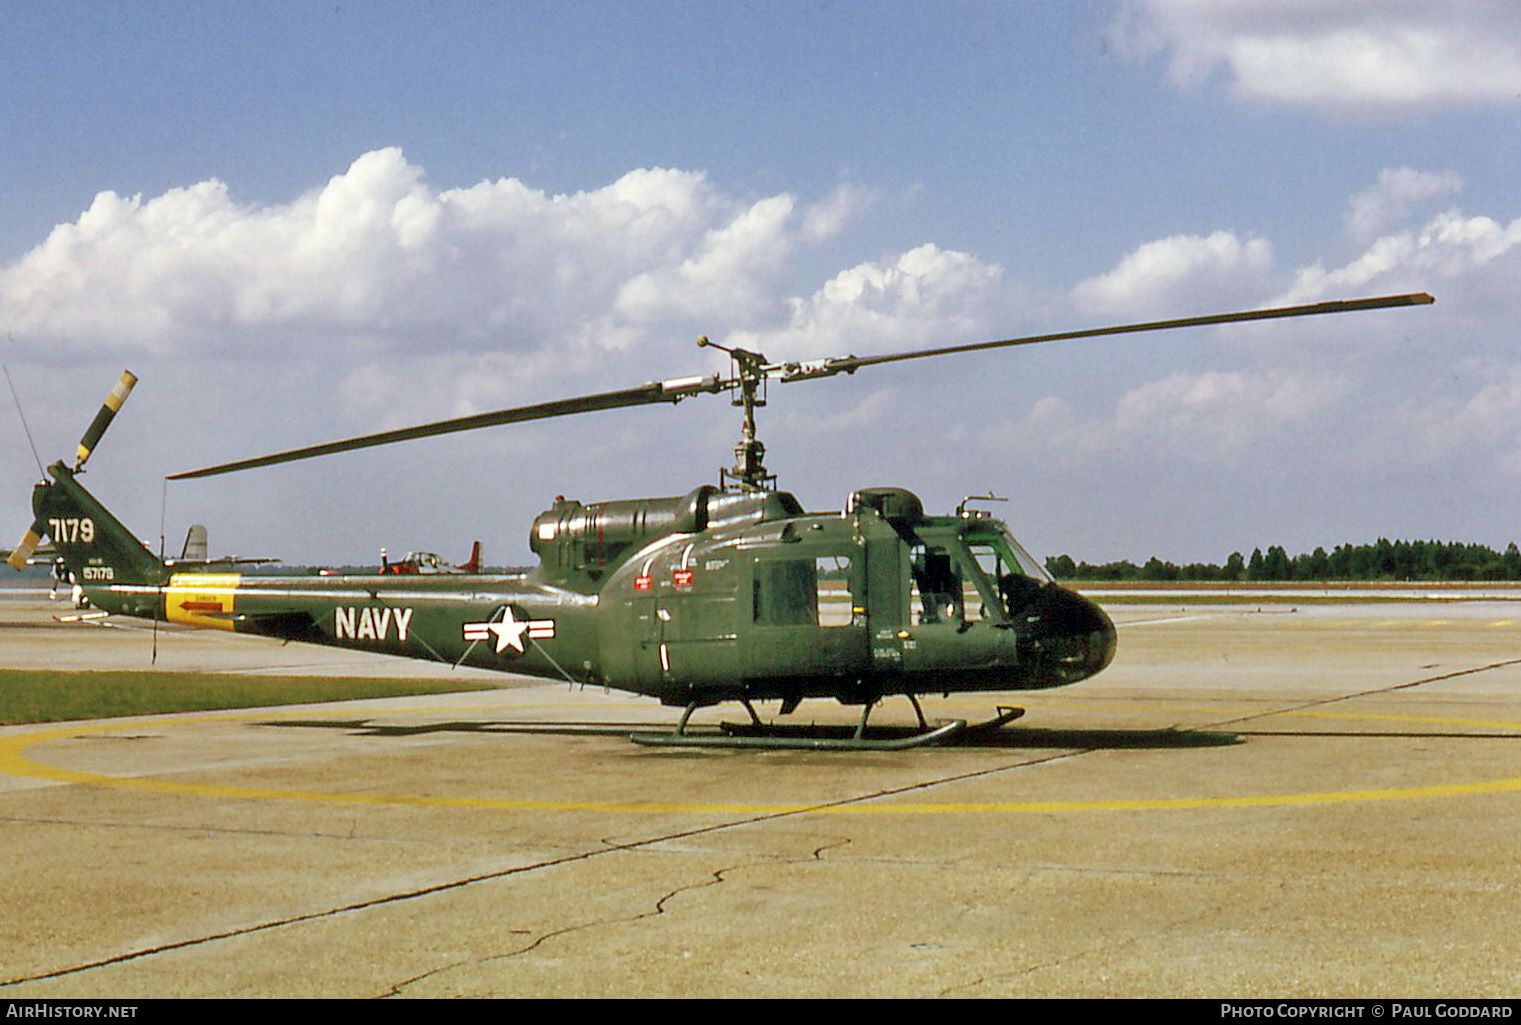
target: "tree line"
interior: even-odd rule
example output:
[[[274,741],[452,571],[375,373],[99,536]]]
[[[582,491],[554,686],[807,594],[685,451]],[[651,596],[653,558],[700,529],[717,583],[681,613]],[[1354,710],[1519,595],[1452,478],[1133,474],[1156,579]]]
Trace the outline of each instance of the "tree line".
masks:
[[[1480,544],[1430,541],[1393,541],[1382,538],[1371,544],[1343,544],[1329,552],[1318,546],[1313,552],[1290,557],[1282,546],[1255,549],[1248,558],[1234,551],[1223,564],[1191,563],[1182,566],[1153,557],[1141,566],[1126,560],[1099,564],[1075,561],[1067,554],[1046,559],[1046,569],[1059,580],[1124,581],[1305,582],[1341,580],[1376,581],[1521,581],[1521,550],[1513,541],[1503,553]]]

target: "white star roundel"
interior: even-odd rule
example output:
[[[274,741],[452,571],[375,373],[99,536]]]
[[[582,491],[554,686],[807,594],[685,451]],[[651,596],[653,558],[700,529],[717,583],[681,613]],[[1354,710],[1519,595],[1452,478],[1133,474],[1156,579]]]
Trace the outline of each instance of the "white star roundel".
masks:
[[[499,615],[485,622],[467,622],[463,624],[463,639],[468,642],[474,642],[494,640],[496,654],[504,654],[509,648],[518,655],[526,652],[525,638],[530,641],[552,639],[555,635],[555,621],[551,619],[518,619],[516,612],[511,606],[504,606]]]

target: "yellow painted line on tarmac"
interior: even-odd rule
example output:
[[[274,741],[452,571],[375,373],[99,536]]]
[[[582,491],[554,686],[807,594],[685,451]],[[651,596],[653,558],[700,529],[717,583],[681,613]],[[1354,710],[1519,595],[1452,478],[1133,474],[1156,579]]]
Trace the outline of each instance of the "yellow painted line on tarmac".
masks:
[[[1276,714],[1314,718],[1408,723],[1438,726],[1467,727],[1495,730],[1521,731],[1521,723],[1496,720],[1477,720],[1464,718],[1361,713],[1355,714],[1305,710],[1301,711],[1290,711]]]
[[[403,806],[505,811],[771,815],[803,813],[859,816],[1050,813],[1216,809],[1339,804],[1486,795],[1521,791],[1521,778],[1340,791],[1255,795],[1009,802],[901,802],[886,798],[837,804],[820,801],[775,803],[564,800],[339,793],[329,791],[224,785],[111,775],[44,764],[27,757],[27,749],[51,741],[118,731],[270,719],[270,713],[187,717],[78,725],[0,737],[0,774],[74,785],[104,786],[148,793],[234,799],[306,801],[337,804]],[[1304,711],[1279,713],[1315,718],[1389,721],[1521,731],[1521,723],[1479,721],[1455,718]],[[422,709],[396,710],[415,714]],[[310,715],[286,715],[293,720]]]

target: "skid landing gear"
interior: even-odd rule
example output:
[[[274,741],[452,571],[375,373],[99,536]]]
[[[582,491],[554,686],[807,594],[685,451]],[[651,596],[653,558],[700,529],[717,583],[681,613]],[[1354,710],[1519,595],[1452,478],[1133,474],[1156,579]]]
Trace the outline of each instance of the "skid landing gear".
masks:
[[[866,723],[876,702],[866,703],[857,727],[805,725],[798,726],[763,723],[748,701],[742,701],[752,720],[747,723],[721,722],[718,732],[688,733],[687,724],[697,705],[687,706],[675,731],[630,734],[631,741],[646,746],[752,749],[785,749],[863,751],[893,751],[937,744],[965,732],[978,733],[994,730],[1025,714],[1022,708],[999,706],[995,718],[970,726],[965,719],[951,720],[932,726],[927,722],[915,696],[907,694],[919,721],[917,731],[891,727],[881,728],[868,735]]]

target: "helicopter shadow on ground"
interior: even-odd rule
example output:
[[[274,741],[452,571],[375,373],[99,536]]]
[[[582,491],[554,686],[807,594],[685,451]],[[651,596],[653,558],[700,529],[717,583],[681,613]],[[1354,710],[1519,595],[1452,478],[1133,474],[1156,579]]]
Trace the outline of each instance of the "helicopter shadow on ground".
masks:
[[[1047,728],[1024,726],[981,726],[974,724],[929,746],[941,748],[1143,750],[1184,749],[1229,746],[1242,742],[1234,733],[1172,729]],[[780,738],[845,740],[855,735],[854,726],[773,724],[763,728],[725,723],[722,731],[739,735],[759,735]],[[911,738],[923,732],[915,727],[868,727],[866,734],[872,740],[887,741]]]
[[[1166,728],[1154,729],[1073,729],[1006,726],[981,730],[974,725],[931,746],[942,748],[1130,750],[1178,750],[1232,746],[1244,743],[1243,736],[1231,732]],[[599,736],[625,740],[632,733],[663,729],[646,721],[621,723],[542,720],[480,720],[402,724],[389,724],[366,719],[337,719],[329,720],[271,721],[255,724],[274,727],[341,730],[357,736],[405,737],[439,733],[568,736]],[[758,728],[750,724],[727,723],[722,726],[702,726],[687,731],[695,736],[761,736],[785,740],[844,740],[854,736],[855,726],[808,724],[771,724]],[[901,740],[923,732],[914,727],[870,726],[865,734],[872,741]]]

